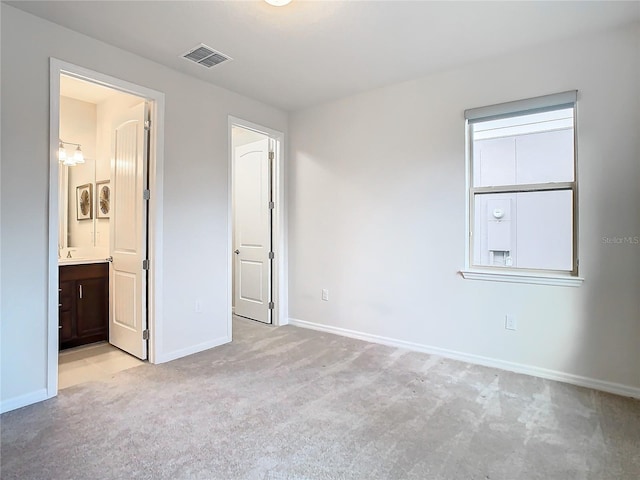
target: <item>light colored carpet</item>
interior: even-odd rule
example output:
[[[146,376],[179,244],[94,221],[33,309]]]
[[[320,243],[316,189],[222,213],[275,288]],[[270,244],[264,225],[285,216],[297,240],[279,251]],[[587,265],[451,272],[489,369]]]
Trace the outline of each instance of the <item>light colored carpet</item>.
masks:
[[[1,479],[71,480],[76,479],[157,479],[250,480],[379,479],[506,480],[551,479],[636,480],[640,477],[640,401],[558,383],[289,326],[276,329],[245,320],[234,321],[234,343],[163,365],[146,365],[117,373],[112,378],[67,388],[54,399],[1,416]]]

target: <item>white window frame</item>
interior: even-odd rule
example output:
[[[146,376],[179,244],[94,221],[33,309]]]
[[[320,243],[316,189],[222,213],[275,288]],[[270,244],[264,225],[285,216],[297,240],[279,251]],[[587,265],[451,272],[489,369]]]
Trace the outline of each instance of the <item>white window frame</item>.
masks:
[[[577,139],[577,90],[471,109],[465,111],[466,189],[466,215],[465,268],[460,272],[465,279],[484,280],[502,282],[570,286],[579,286],[585,280],[578,276],[579,259],[578,254],[578,202]],[[573,202],[572,222],[573,246],[572,271],[567,271],[517,268],[517,267],[473,265],[474,252],[473,231],[474,226],[475,196],[479,194],[500,193],[512,193],[571,190]],[[475,187],[473,183],[473,134],[471,125],[476,122],[559,109],[573,108],[574,156],[574,174],[572,182],[561,182],[490,187]]]

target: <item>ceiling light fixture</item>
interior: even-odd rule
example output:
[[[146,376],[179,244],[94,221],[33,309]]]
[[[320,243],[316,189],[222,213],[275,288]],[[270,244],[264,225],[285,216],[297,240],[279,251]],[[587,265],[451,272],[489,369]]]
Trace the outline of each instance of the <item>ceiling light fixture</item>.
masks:
[[[83,153],[80,146],[82,145],[70,142],[65,142],[61,140],[59,142],[58,158],[61,163],[66,166],[73,166],[85,163]],[[71,157],[66,153],[65,145],[72,145],[77,146],[74,153]]]
[[[265,0],[266,2],[267,3],[273,6],[280,7],[280,6],[284,6],[290,3],[293,0]]]

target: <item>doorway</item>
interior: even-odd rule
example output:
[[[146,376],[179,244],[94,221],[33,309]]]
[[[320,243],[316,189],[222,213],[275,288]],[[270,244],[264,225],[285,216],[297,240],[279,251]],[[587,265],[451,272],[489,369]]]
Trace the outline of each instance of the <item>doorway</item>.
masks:
[[[160,322],[156,284],[162,269],[162,257],[158,254],[158,221],[161,211],[162,194],[159,179],[161,152],[159,148],[162,129],[163,94],[51,58],[51,160],[50,164],[49,291],[48,398],[56,395],[59,384],[58,367],[76,357],[88,367],[87,359],[96,354],[114,361],[108,366],[113,372],[139,365],[139,359],[155,362],[157,337],[152,334]],[[65,351],[65,362],[60,361],[59,350]],[[152,256],[155,261],[155,270],[149,269]],[[130,361],[119,355],[129,354]]]
[[[255,124],[231,117],[229,126],[230,134],[231,259],[231,312],[235,315],[268,324],[281,325],[286,324],[284,290],[282,282],[284,266],[283,221],[284,209],[282,148],[283,134]]]

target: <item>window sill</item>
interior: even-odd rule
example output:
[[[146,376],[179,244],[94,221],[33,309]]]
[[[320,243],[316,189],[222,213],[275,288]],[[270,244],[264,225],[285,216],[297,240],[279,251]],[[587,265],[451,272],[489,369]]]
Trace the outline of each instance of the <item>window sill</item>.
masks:
[[[514,272],[516,271],[503,272],[499,272],[479,270],[461,270],[459,273],[466,279],[513,283],[548,285],[578,287],[582,285],[584,278],[574,276],[536,273]]]

